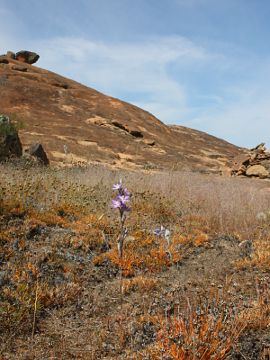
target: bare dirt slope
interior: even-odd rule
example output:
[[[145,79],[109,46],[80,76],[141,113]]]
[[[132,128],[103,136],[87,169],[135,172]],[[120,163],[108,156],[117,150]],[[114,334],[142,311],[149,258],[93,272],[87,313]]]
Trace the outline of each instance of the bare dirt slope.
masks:
[[[100,162],[118,166],[133,168],[163,168],[194,169],[217,172],[223,169],[228,160],[241,153],[241,149],[227,142],[204,133],[179,126],[167,126],[149,113],[137,107],[114,98],[102,94],[95,90],[46,70],[2,56],[0,59],[6,63],[0,63],[0,112],[16,116],[24,121],[25,127],[21,132],[22,143],[27,146],[34,142],[40,142],[44,145],[49,157],[52,162],[61,163],[80,162]]]

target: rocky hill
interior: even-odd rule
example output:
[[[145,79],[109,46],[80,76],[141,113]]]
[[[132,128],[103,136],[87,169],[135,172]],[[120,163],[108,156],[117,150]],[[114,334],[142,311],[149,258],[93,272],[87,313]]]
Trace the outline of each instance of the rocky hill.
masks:
[[[39,142],[43,144],[51,163],[66,164],[77,162],[88,163],[100,162],[115,166],[130,168],[143,168],[147,169],[156,168],[189,169],[209,172],[218,172],[225,169],[227,162],[236,156],[242,154],[243,150],[227,142],[204,133],[179,126],[168,126],[164,124],[151,114],[133,105],[105,95],[81,84],[30,64],[22,57],[20,52],[18,57],[5,55],[0,57],[0,112],[21,119],[25,125],[24,129],[19,132],[24,148],[34,143]]]

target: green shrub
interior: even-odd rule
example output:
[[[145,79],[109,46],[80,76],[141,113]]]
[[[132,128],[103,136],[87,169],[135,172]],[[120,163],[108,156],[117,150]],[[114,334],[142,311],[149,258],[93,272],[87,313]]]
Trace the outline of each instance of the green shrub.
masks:
[[[0,114],[0,135],[11,135],[16,133],[21,129],[24,127],[22,122],[17,119],[17,118],[13,116],[12,119],[8,116],[3,114]]]

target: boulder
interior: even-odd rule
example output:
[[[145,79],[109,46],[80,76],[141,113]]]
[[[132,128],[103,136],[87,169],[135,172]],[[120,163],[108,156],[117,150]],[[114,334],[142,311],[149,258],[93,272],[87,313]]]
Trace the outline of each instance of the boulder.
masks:
[[[33,64],[37,62],[40,56],[37,53],[29,51],[23,50],[18,52],[17,52],[15,56],[15,59],[22,62],[30,64]]]
[[[241,168],[242,170],[243,166],[247,166],[250,162],[251,155],[249,154],[242,154],[237,156],[233,159],[232,166],[232,173],[237,173]]]
[[[246,154],[240,155],[234,158],[231,164],[231,175],[241,176],[245,175],[251,177],[256,176],[254,177],[265,178],[270,177],[270,152],[266,148],[264,143],[262,143],[248,151]]]
[[[44,165],[49,165],[49,161],[46,153],[43,148],[43,147],[40,143],[36,143],[36,144],[31,145],[28,151],[30,155],[36,158],[39,162],[40,163]]]
[[[15,53],[11,51],[8,51],[6,54],[7,57],[13,59],[15,59]]]
[[[249,176],[253,176],[261,178],[265,178],[269,177],[269,173],[264,166],[260,165],[252,165],[254,166],[250,166],[246,171],[246,175]]]
[[[4,161],[11,157],[18,157],[22,156],[22,145],[19,138],[18,134],[15,128],[10,122],[8,117],[3,115],[0,115],[0,161]]]
[[[264,151],[262,152],[266,151],[265,143],[261,143],[255,147],[250,149],[250,151]]]
[[[260,165],[264,166],[267,171],[269,171],[270,174],[270,160],[268,159],[269,160],[264,160],[260,162]]]

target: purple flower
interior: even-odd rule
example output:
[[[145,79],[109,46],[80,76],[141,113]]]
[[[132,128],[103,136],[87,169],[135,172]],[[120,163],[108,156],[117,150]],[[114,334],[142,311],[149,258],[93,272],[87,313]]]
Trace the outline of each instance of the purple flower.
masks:
[[[161,235],[161,229],[159,228],[157,228],[153,231],[154,235],[159,236]]]
[[[119,191],[122,190],[122,182],[120,179],[119,183],[114,184],[112,189],[115,190]]]
[[[122,213],[128,211],[132,210],[127,206],[127,204],[126,203],[121,201],[122,200],[117,199],[113,199],[115,200],[112,200],[112,206],[115,210],[116,209],[118,208]]]
[[[153,232],[156,236],[160,236],[164,234],[165,229],[161,224],[160,228],[156,228]]]
[[[162,236],[167,240],[169,239],[171,234],[170,230],[161,225],[160,228],[156,228],[153,232],[156,236]]]
[[[124,212],[132,210],[127,206],[127,204],[130,200],[130,196],[131,196],[130,192],[125,188],[123,188],[122,183],[121,179],[120,182],[114,185],[113,186],[113,190],[119,191],[115,199],[113,200],[112,201],[112,207],[115,209],[119,209],[121,214],[124,214]]]
[[[121,203],[127,203],[130,199],[130,197],[125,195],[118,195],[117,198],[120,202],[121,200]]]
[[[171,231],[163,226],[161,224],[160,228],[157,228],[153,231],[154,235],[161,237],[165,240],[167,241],[168,246],[170,246],[171,238]]]
[[[112,201],[112,207],[116,209],[116,208],[120,208],[121,206],[121,202],[119,200],[115,199],[113,200]]]
[[[131,195],[131,193],[126,189],[128,188],[124,188],[123,193],[126,197],[130,197]]]

